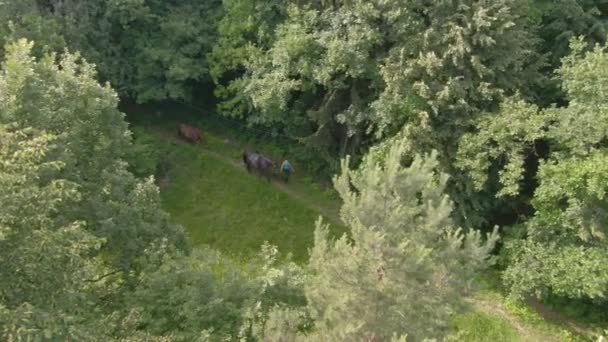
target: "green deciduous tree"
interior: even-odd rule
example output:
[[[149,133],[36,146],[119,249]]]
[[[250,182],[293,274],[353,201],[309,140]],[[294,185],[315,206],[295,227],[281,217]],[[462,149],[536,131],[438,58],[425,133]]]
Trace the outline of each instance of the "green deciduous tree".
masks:
[[[87,231],[84,222],[76,221],[65,216],[61,208],[67,205],[78,205],[81,199],[77,184],[61,178],[61,172],[65,164],[54,157],[56,137],[30,129],[18,130],[11,126],[0,125],[0,207],[0,324],[0,337],[4,340],[30,340],[40,336],[49,339],[77,339],[94,340],[96,331],[90,331],[89,320],[93,312],[93,292],[96,286],[92,281],[104,271],[100,261],[88,256],[100,248],[102,241]]]
[[[96,63],[102,79],[112,82],[113,87],[123,96],[130,96],[141,102],[168,99],[191,100],[196,84],[210,81],[209,68],[206,57],[215,42],[216,28],[221,10],[221,1],[190,1],[170,2],[154,0],[141,1],[137,0],[118,1],[110,0],[90,2],[57,0],[45,1],[28,0],[23,2],[12,2],[0,5],[0,18],[12,19],[4,27],[0,27],[0,36],[4,44],[8,39],[24,38],[39,41],[40,47],[48,46],[51,51],[60,51],[65,47],[80,51],[89,61]]]
[[[241,325],[245,307],[254,305],[259,290],[258,284],[250,279],[226,258],[213,251],[194,252],[194,255],[165,259],[159,267],[151,268],[141,276],[138,287],[129,299],[132,306],[142,313],[141,323],[145,330],[154,335],[166,335],[177,341],[195,341],[205,330],[213,333],[214,339],[219,340],[236,336]]]
[[[302,307],[306,301],[303,295],[303,273],[300,267],[286,260],[279,261],[276,247],[264,245],[259,258],[237,265],[228,258],[215,251],[203,247],[189,255],[172,252],[170,246],[165,245],[146,256],[150,266],[146,268],[140,276],[138,285],[128,300],[129,306],[142,314],[139,321],[143,330],[154,336],[165,336],[177,341],[189,341],[207,338],[214,341],[234,340],[239,337],[248,341],[255,335],[255,327],[259,321],[266,320],[267,312],[276,305],[291,307]]]
[[[561,0],[551,1],[540,0],[536,1],[529,1],[529,8],[526,15],[537,28],[536,32],[539,39],[538,52],[545,56],[545,63],[542,69],[543,74],[550,76],[560,66],[562,58],[568,55],[570,51],[569,42],[573,37],[583,35],[589,44],[604,43],[606,36],[606,16],[608,8],[603,0]],[[546,106],[552,103],[564,103],[564,94],[560,91],[558,79],[545,78],[535,85],[534,96],[535,103]]]
[[[545,70],[549,73],[560,67],[562,58],[570,53],[569,41],[574,37],[583,35],[589,44],[604,43],[607,34],[606,25],[606,16],[608,12],[607,4],[602,0],[570,0],[548,1],[531,1],[532,6],[529,16],[538,26],[538,35],[541,40],[540,52],[548,56]],[[543,88],[541,96],[537,100],[544,104],[550,104],[563,95],[558,92],[558,83],[546,84],[552,86]]]
[[[479,132],[469,134],[462,140],[460,166],[468,170],[480,184],[489,180],[488,174],[498,171],[502,188],[497,194],[505,196],[517,196],[522,192],[521,185],[526,173],[523,159],[539,140],[548,145],[549,150],[534,176],[538,183],[531,202],[535,212],[533,217],[523,223],[524,234],[506,244],[509,260],[504,277],[514,296],[555,294],[571,298],[605,298],[608,293],[608,270],[604,263],[608,250],[606,235],[608,203],[605,196],[608,184],[606,161],[608,134],[608,108],[605,103],[606,74],[608,59],[605,46],[598,46],[587,52],[583,52],[586,46],[582,39],[572,40],[572,53],[562,60],[563,65],[558,71],[563,91],[568,101],[568,107],[553,107],[541,110],[520,100],[507,100],[498,114],[486,114],[478,123]]]
[[[500,186],[496,194],[498,197],[518,195],[521,191],[521,184],[524,179],[524,172],[525,160],[534,148],[535,143],[545,138],[549,122],[547,117],[539,112],[539,108],[518,98],[508,98],[502,103],[496,114],[483,115],[478,119],[476,132],[463,135],[459,145],[459,154],[456,162],[457,166],[468,171],[474,182],[475,187],[480,190],[487,186],[490,176],[497,167],[497,161],[503,167],[498,173],[498,182]]]
[[[135,263],[149,244],[158,239],[167,238],[173,243],[184,246],[185,239],[181,228],[170,223],[167,215],[161,210],[158,190],[151,180],[140,181],[127,171],[127,165],[123,160],[131,147],[130,134],[123,114],[116,109],[118,101],[116,93],[108,86],[101,86],[96,82],[94,68],[76,55],[66,53],[61,56],[47,55],[38,61],[30,55],[32,44],[22,40],[9,46],[0,76],[0,122],[14,122],[23,127],[29,126],[57,135],[57,159],[65,164],[60,176],[78,185],[83,200],[77,206],[65,205],[60,210],[68,217],[74,220],[86,222],[86,229],[105,240],[101,252],[109,252],[106,259],[125,270],[136,271]]]
[[[25,38],[37,41],[36,54],[41,55],[43,51],[60,51],[67,45],[62,34],[62,22],[55,17],[47,15],[45,10],[39,6],[37,1],[33,0],[24,0],[22,1],[5,1],[0,4],[0,59],[4,59],[4,54],[3,47],[10,41]]]
[[[608,265],[604,262],[608,257],[608,245],[606,237],[608,233],[608,200],[606,196],[608,189],[608,157],[605,152],[597,152],[586,158],[573,157],[543,164],[539,171],[540,184],[536,191],[532,203],[537,213],[526,224],[526,239],[511,241],[507,246],[507,252],[512,259],[506,270],[504,278],[515,296],[534,294],[540,297],[553,294],[570,298],[580,298],[605,299],[608,294]]]
[[[154,0],[138,1],[102,1],[91,3],[74,3],[64,4],[53,13],[60,16],[65,23],[64,34],[69,47],[80,51],[88,60],[97,64],[103,78],[112,82],[112,86],[122,95],[131,96],[140,102],[169,99],[188,100],[192,99],[194,86],[198,83],[209,81],[209,70],[206,55],[211,49],[215,41],[216,27],[221,8],[221,1],[190,1],[170,2]]]
[[[268,49],[274,40],[276,26],[283,21],[286,15],[285,10],[286,2],[280,1],[228,0],[223,2],[223,16],[218,25],[218,39],[209,56],[210,72],[216,86],[215,95],[222,100],[218,108],[223,115],[235,117],[242,117],[248,114],[252,109],[251,104],[243,92],[245,82],[241,77],[245,71],[247,61],[250,54],[256,53],[256,51]]]
[[[528,8],[525,1],[511,0],[488,2],[466,1],[412,1],[392,1],[297,2],[286,6],[286,17],[276,27],[271,43],[242,39],[247,35],[241,31],[231,32],[249,54],[243,64],[246,73],[232,84],[249,97],[247,104],[255,109],[246,116],[250,123],[271,126],[282,130],[314,148],[329,161],[345,154],[360,156],[363,148],[373,143],[396,136],[407,139],[410,153],[428,153],[432,148],[440,151],[443,170],[452,176],[448,190],[456,202],[458,215],[471,222],[483,222],[484,211],[493,204],[486,194],[478,194],[467,177],[451,166],[456,154],[455,142],[470,129],[480,111],[494,109],[504,93],[519,91],[529,96],[533,84],[542,79],[537,71],[543,60],[535,53],[536,42],[525,14]]]
[[[80,206],[83,199],[77,183],[61,178],[66,164],[59,160],[59,137],[30,128],[20,129],[14,124],[0,125],[0,220],[0,332],[0,339],[8,341],[31,340],[67,340],[94,341],[124,338],[134,341],[147,341],[156,339],[137,329],[140,319],[128,308],[118,306],[125,312],[112,311],[109,298],[119,284],[107,278],[115,272],[105,265],[102,257],[96,255],[105,241],[88,232],[85,221],[76,221],[63,209],[67,206]]]
[[[216,42],[216,26],[221,12],[221,1],[217,0],[207,1],[183,1],[172,3],[164,1],[146,1],[146,9],[149,13],[146,17],[132,23],[125,32],[125,38],[121,39],[121,43],[133,43],[132,61],[136,74],[133,85],[129,90],[139,102],[154,100],[174,99],[191,101],[193,97],[194,86],[198,83],[210,82],[209,66],[207,56]]]

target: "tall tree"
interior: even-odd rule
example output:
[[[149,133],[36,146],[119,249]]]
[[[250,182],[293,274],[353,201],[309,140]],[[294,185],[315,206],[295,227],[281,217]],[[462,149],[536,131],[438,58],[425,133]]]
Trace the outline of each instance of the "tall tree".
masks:
[[[542,0],[533,2],[533,11],[531,11],[531,17],[539,24],[539,35],[542,40],[541,52],[550,54],[549,60],[549,67],[550,71],[554,70],[559,67],[561,58],[567,56],[570,52],[570,40],[575,37],[580,36],[585,36],[586,41],[591,44],[600,43],[604,43],[606,36],[606,17],[608,14],[608,7],[605,1],[601,0],[566,0],[550,1]]]
[[[221,12],[220,0],[208,1],[191,1],[169,2],[156,0],[136,1],[102,1],[88,2],[65,0],[38,1],[27,0],[17,5],[15,1],[0,5],[0,17],[13,20],[4,28],[0,27],[0,38],[7,39],[25,38],[39,41],[40,47],[48,46],[51,51],[59,51],[66,46],[73,50],[79,50],[87,59],[97,65],[102,79],[109,81],[121,95],[133,97],[140,102],[167,99],[191,100],[196,84],[210,82],[209,69],[206,54],[210,52],[215,40],[217,23]]]
[[[241,118],[247,115],[252,109],[250,102],[243,92],[244,82],[241,78],[245,72],[248,56],[256,51],[268,49],[274,40],[276,26],[282,22],[286,15],[286,2],[282,1],[226,0],[223,4],[223,15],[218,24],[218,39],[209,56],[210,72],[216,86],[215,94],[221,101],[218,108],[222,115]]]
[[[585,53],[586,45],[581,38],[571,42],[572,53],[562,60],[563,65],[558,71],[562,89],[568,100],[568,107],[552,107],[540,110],[536,107],[516,99],[505,102],[498,114],[488,114],[481,118],[478,125],[479,132],[469,134],[462,140],[460,165],[471,172],[480,183],[486,182],[491,174],[497,172],[502,186],[499,196],[518,196],[522,191],[522,181],[531,170],[524,167],[524,159],[528,151],[533,151],[539,141],[549,146],[536,174],[527,176],[537,178],[538,184],[531,201],[535,211],[534,215],[523,224],[524,231],[506,244],[509,261],[504,277],[515,296],[556,294],[572,298],[585,298],[604,299],[608,294],[608,269],[603,261],[608,255],[608,246],[606,236],[608,202],[606,198],[608,171],[605,166],[608,149],[608,108],[605,103],[604,90],[606,86],[608,59],[605,44]]]
[[[489,254],[498,237],[496,233],[490,234],[484,242],[479,231],[471,230],[465,233],[455,226],[450,216],[453,210],[452,201],[444,194],[448,176],[437,172],[438,163],[434,153],[426,158],[416,157],[408,168],[402,165],[406,145],[402,142],[392,146],[384,162],[379,163],[368,157],[359,171],[350,170],[346,159],[341,175],[335,178],[335,185],[344,202],[341,212],[342,219],[350,228],[350,234],[335,241],[329,240],[327,226],[318,221],[309,267],[310,275],[305,291],[314,325],[305,338],[316,340],[388,340],[395,336],[407,336],[414,340],[441,336],[445,333],[450,316],[461,308],[474,274],[490,262]],[[283,323],[291,324],[291,330],[275,317],[268,333],[294,332],[293,322],[302,321],[301,314],[288,309],[281,311],[286,315]]]
[[[77,205],[81,199],[77,184],[61,178],[61,172],[65,165],[54,156],[57,137],[30,129],[19,130],[12,126],[0,125],[0,217],[0,316],[0,337],[4,340],[30,340],[38,336],[47,339],[76,339],[93,340],[98,332],[89,325],[93,309],[90,303],[94,301],[92,294],[96,286],[93,282],[104,270],[99,259],[87,257],[101,246],[102,240],[86,231],[84,222],[69,219],[60,209],[66,205]]]
[[[7,1],[0,3],[0,59],[4,59],[4,46],[10,41],[25,38],[38,42],[35,53],[39,55],[46,51],[59,51],[65,47],[66,43],[62,33],[62,21],[55,17],[47,15],[47,11],[39,6],[39,2],[35,0],[24,0],[22,1]]]
[[[302,268],[287,260],[280,260],[276,247],[265,245],[261,249],[260,257],[238,265],[225,256],[215,251],[203,247],[189,255],[172,252],[169,245],[148,254],[149,265],[140,276],[139,283],[128,300],[128,306],[140,313],[142,330],[154,336],[166,336],[175,341],[209,340],[221,341],[238,339],[249,340],[258,335],[253,333],[258,322],[262,321],[270,309],[276,305],[291,307],[302,307],[305,302],[302,290],[304,277]]]
[[[410,0],[394,1],[297,2],[288,6],[286,19],[276,27],[274,39],[269,47],[253,42],[249,45],[245,74],[234,85],[247,95],[254,110],[246,116],[250,123],[277,127],[314,148],[329,161],[338,156],[362,154],[361,148],[394,136],[408,139],[410,154],[427,153],[433,149],[441,151],[441,166],[452,176],[448,190],[456,202],[459,216],[471,222],[481,222],[492,196],[476,193],[467,177],[451,166],[456,153],[454,142],[472,127],[475,118],[481,110],[493,110],[503,94],[518,91],[528,94],[532,84],[539,79],[538,68],[542,61],[535,53],[535,41],[524,13],[528,8],[525,1],[505,0],[490,3],[474,1],[455,2]]]
[[[6,47],[7,55],[0,73],[0,124],[13,122],[22,127],[32,127],[56,135],[58,160],[64,163],[62,174],[63,178],[78,185],[83,200],[77,206],[65,205],[60,210],[68,217],[76,221],[84,221],[88,231],[105,240],[101,252],[107,253],[106,260],[126,271],[136,271],[137,260],[152,242],[166,237],[173,244],[185,247],[185,237],[181,228],[169,222],[168,215],[161,210],[158,190],[151,179],[140,181],[129,172],[123,159],[131,148],[130,133],[124,120],[124,115],[117,110],[118,97],[109,86],[102,86],[96,81],[94,68],[76,55],[66,53],[60,57],[50,54],[37,61],[31,54],[32,43],[21,40]]]
[[[605,43],[607,32],[608,4],[602,0],[565,0],[551,1],[542,0],[538,1],[532,1],[529,16],[538,28],[538,35],[540,39],[539,52],[547,57],[547,63],[543,68],[543,73],[550,75],[560,66],[562,58],[570,53],[569,41],[574,37],[583,35],[590,46],[596,43]],[[536,92],[535,101],[540,104],[545,106],[555,102],[561,103],[565,102],[564,95],[560,90],[558,79],[549,79],[544,81]]]
[[[457,155],[457,143],[465,133],[472,129],[480,112],[495,110],[503,95],[519,91],[527,95],[531,94],[531,87],[543,79],[537,71],[544,61],[536,52],[536,40],[525,16],[529,8],[526,1],[507,0],[490,2],[467,1],[463,2],[441,1],[431,2],[421,1],[412,6],[413,20],[401,21],[404,35],[421,37],[412,49],[393,49],[383,66],[382,73],[386,86],[378,101],[374,104],[381,128],[390,127],[390,122],[397,122],[398,136],[406,137],[411,152],[424,151],[433,148],[439,151],[443,170],[450,175],[448,192],[455,202],[457,216],[464,222],[476,225],[487,222],[492,210],[501,204],[492,200],[493,188],[475,189],[471,179],[453,166]],[[415,25],[406,25],[410,21]]]
[[[3,265],[0,269],[0,339],[8,341],[35,340],[66,340],[95,341],[122,338],[133,341],[156,341],[155,337],[137,330],[140,321],[130,308],[119,306],[124,312],[112,311],[112,305],[108,305],[112,294],[120,284],[108,278],[116,271],[107,266],[97,252],[105,241],[86,230],[87,222],[75,220],[63,209],[67,206],[80,206],[83,199],[78,184],[62,178],[66,164],[58,159],[60,139],[56,136],[30,128],[20,129],[14,124],[0,126],[0,221],[0,261]]]

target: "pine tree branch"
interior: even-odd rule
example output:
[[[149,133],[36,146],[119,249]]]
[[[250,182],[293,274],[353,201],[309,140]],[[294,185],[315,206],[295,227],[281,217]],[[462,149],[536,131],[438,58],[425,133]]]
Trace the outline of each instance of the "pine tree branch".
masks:
[[[108,277],[118,273],[123,271],[121,270],[117,270],[113,271],[97,278],[98,279],[88,279],[84,281],[86,282],[93,283],[98,282]]]

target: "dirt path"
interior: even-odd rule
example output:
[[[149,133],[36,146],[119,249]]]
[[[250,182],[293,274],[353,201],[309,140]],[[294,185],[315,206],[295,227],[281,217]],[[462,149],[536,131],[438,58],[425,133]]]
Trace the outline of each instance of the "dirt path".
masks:
[[[559,336],[553,335],[530,326],[524,323],[517,317],[509,312],[500,301],[486,300],[488,299],[473,298],[471,301],[472,305],[478,310],[490,315],[498,316],[509,322],[510,325],[516,329],[524,341],[540,341],[547,342],[560,341]]]
[[[572,330],[584,336],[593,336],[594,334],[593,329],[585,324],[570,319],[559,312],[544,304],[533,298],[531,298],[526,301],[526,303],[542,316],[546,320],[560,325],[567,326]]]
[[[321,215],[332,223],[338,225],[343,225],[342,221],[338,213],[318,205],[314,203],[309,199],[284,183],[273,178],[271,181],[272,186],[286,194],[310,209],[320,213]],[[199,147],[208,155],[234,167],[245,173],[247,172],[245,167],[241,161],[230,158],[222,154],[207,148],[203,144]],[[186,145],[187,143],[167,131],[157,128],[150,128],[150,130],[168,140],[181,145]]]
[[[333,223],[341,225],[343,224],[338,214],[323,207],[315,204],[293,189],[286,184],[276,179],[271,179],[271,184],[276,188],[311,209],[318,212]],[[240,170],[247,173],[245,166],[239,161],[232,159],[214,151],[202,147],[203,150],[209,155],[231,165]]]
[[[503,302],[499,300],[493,300],[482,298],[471,298],[471,304],[477,309],[488,314],[499,316],[505,320],[518,331],[525,341],[563,341],[564,337],[557,334],[553,330],[550,332],[534,325],[524,322],[505,307]],[[600,341],[598,333],[591,327],[575,320],[570,319],[559,312],[543,304],[534,298],[529,298],[525,303],[534,311],[547,323],[551,324],[551,326],[570,331],[576,335],[575,341]]]

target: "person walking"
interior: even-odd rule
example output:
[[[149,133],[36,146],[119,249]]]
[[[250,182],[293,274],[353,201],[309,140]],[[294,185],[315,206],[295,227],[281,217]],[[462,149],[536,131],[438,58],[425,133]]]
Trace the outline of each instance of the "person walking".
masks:
[[[284,159],[281,165],[281,172],[283,173],[284,181],[287,183],[289,180],[290,174],[295,171],[293,167],[287,159]]]

